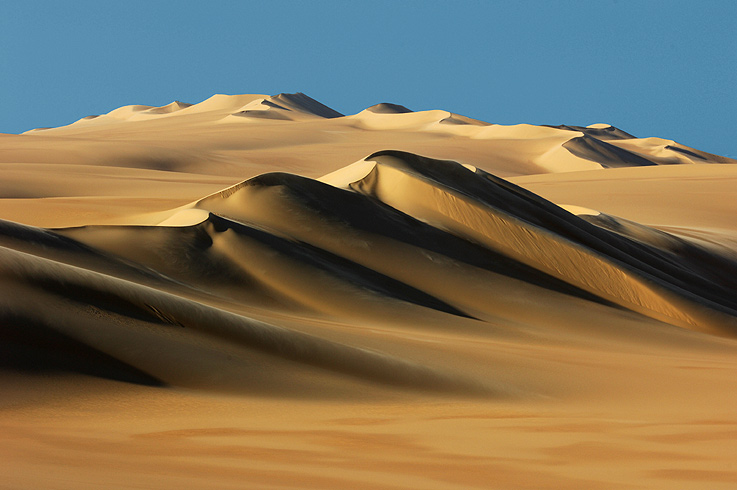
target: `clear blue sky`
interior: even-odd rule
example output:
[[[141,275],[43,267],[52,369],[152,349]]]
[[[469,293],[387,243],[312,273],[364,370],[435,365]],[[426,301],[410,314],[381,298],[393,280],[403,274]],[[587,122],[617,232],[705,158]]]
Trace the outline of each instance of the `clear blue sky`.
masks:
[[[0,132],[17,133],[36,127],[64,125],[89,114],[99,114],[127,104],[163,105],[176,99],[196,104],[213,94],[303,92],[343,113],[352,114],[381,101],[400,103],[414,110],[444,109],[495,123],[569,124],[582,125],[605,121],[641,137],[661,136],[707,151],[737,158],[737,1],[477,1],[261,1],[52,1],[0,1]]]

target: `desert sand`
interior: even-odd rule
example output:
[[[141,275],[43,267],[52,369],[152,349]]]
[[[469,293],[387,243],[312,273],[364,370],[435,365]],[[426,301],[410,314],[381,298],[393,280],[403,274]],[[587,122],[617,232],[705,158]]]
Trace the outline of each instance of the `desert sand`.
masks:
[[[396,103],[381,103],[347,116],[301,94],[215,96],[196,104],[176,101],[161,107],[130,105],[59,127],[0,137],[0,489],[170,488],[605,489],[616,488],[729,489],[737,478],[737,161],[657,137],[640,138],[607,124],[546,126],[492,124],[442,110],[415,112]]]

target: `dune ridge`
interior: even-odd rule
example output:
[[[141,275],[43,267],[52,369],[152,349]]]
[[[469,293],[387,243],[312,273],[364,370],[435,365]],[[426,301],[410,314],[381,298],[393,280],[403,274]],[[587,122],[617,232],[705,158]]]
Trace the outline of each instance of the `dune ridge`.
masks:
[[[736,286],[730,279],[736,270],[733,262],[717,256],[711,256],[716,267],[709,271],[699,269],[707,278],[691,272],[680,264],[692,262],[703,265],[706,252],[702,250],[696,261],[692,261],[687,248],[681,255],[668,257],[659,249],[647,249],[643,244],[607,234],[535,195],[482,171],[476,170],[481,179],[461,179],[457,176],[469,177],[467,170],[395,152],[381,152],[370,157],[380,160],[374,170],[363,180],[352,184],[353,188],[443,227],[480,242],[507,255],[608,299],[658,317],[662,315],[678,323],[734,335],[736,306],[730,293],[721,294]],[[721,323],[711,311],[703,316],[701,302],[728,314]],[[671,290],[678,296],[695,296],[699,299],[689,308],[670,295]],[[526,211],[535,206],[535,213],[520,213],[520,208]],[[663,280],[659,285],[652,284],[651,277]],[[715,282],[728,289],[712,289]],[[551,234],[562,235],[563,240],[552,238]],[[402,196],[421,196],[417,201]],[[491,189],[487,182],[495,183],[498,187]],[[657,291],[662,284],[666,290]],[[503,189],[504,197],[497,195]]]
[[[90,226],[49,231],[4,222],[2,264],[5,288],[22,283],[25,300],[3,307],[7,333],[13,338],[24,321],[72,338],[141,372],[165,383],[189,383],[171,375],[173,366],[153,364],[147,353],[132,360],[104,339],[86,334],[84,328],[52,320],[29,309],[29,299],[77,304],[80,319],[95,314],[106,320],[111,337],[116,338],[132,327],[116,330],[116,322],[182,328],[247,345],[265,353],[388,383],[433,387],[474,386],[484,383],[459,374],[422,374],[422,368],[324,340],[204,305],[224,301],[260,309],[281,309],[310,317],[373,316],[378,301],[409,305],[475,321],[495,320],[495,303],[466,290],[454,278],[461,270],[478,271],[492,284],[518,283],[610,307],[619,306],[679,327],[731,337],[737,336],[737,303],[733,296],[737,266],[732,260],[663,232],[603,214],[579,216],[484,170],[398,151],[382,151],[364,158],[360,172],[345,170],[342,179],[333,177],[335,185],[286,173],[266,173],[215,193],[171,212],[175,220],[184,213],[197,217],[193,223],[178,222],[173,226]],[[396,377],[395,369],[405,370],[407,377]]]
[[[481,383],[476,384],[376,352],[355,348],[229,313],[136,283],[3,247],[0,251],[3,289],[22,284],[25,292],[23,301],[2,305],[3,340],[36,348],[52,334],[47,333],[40,338],[33,338],[22,326],[31,324],[74,340],[81,346],[93,348],[118,362],[133,366],[155,379],[177,384],[189,385],[203,383],[198,377],[209,378],[206,362],[202,374],[192,373],[199,361],[193,357],[187,370],[180,365],[170,365],[172,359],[157,357],[158,348],[171,344],[197,342],[197,337],[203,334],[275,356],[390,385],[428,389],[484,389]],[[69,303],[78,305],[70,319],[46,313],[50,310],[62,311]],[[139,338],[146,338],[149,348],[132,350],[129,346]],[[47,310],[38,310],[32,306],[41,302],[51,305]],[[110,362],[100,362],[97,367],[104,373]],[[172,334],[171,328],[194,333]],[[68,368],[72,365],[72,357],[65,360]]]

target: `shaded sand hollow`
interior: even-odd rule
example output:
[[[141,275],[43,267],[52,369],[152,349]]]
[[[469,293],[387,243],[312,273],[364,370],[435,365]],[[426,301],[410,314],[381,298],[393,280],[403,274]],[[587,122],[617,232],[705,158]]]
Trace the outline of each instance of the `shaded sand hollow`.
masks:
[[[441,110],[416,112],[398,104],[380,103],[352,116],[342,114],[302,94],[216,96],[194,105],[177,101],[163,107],[127,106],[65,126],[0,137],[0,488],[283,488],[492,489],[734,488],[737,473],[737,162],[657,137],[639,138],[610,125],[500,126]]]

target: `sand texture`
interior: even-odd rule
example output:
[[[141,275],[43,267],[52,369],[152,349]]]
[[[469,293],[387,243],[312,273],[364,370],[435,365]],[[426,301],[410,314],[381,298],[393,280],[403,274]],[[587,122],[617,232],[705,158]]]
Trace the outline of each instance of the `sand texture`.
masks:
[[[130,105],[59,127],[0,137],[0,489],[172,488],[603,489],[613,488],[730,489],[737,478],[737,161],[656,137],[638,138],[613,126],[499,126],[442,110],[415,112],[399,104],[381,103],[347,116],[301,94],[215,96],[195,105],[177,101],[161,107]]]

